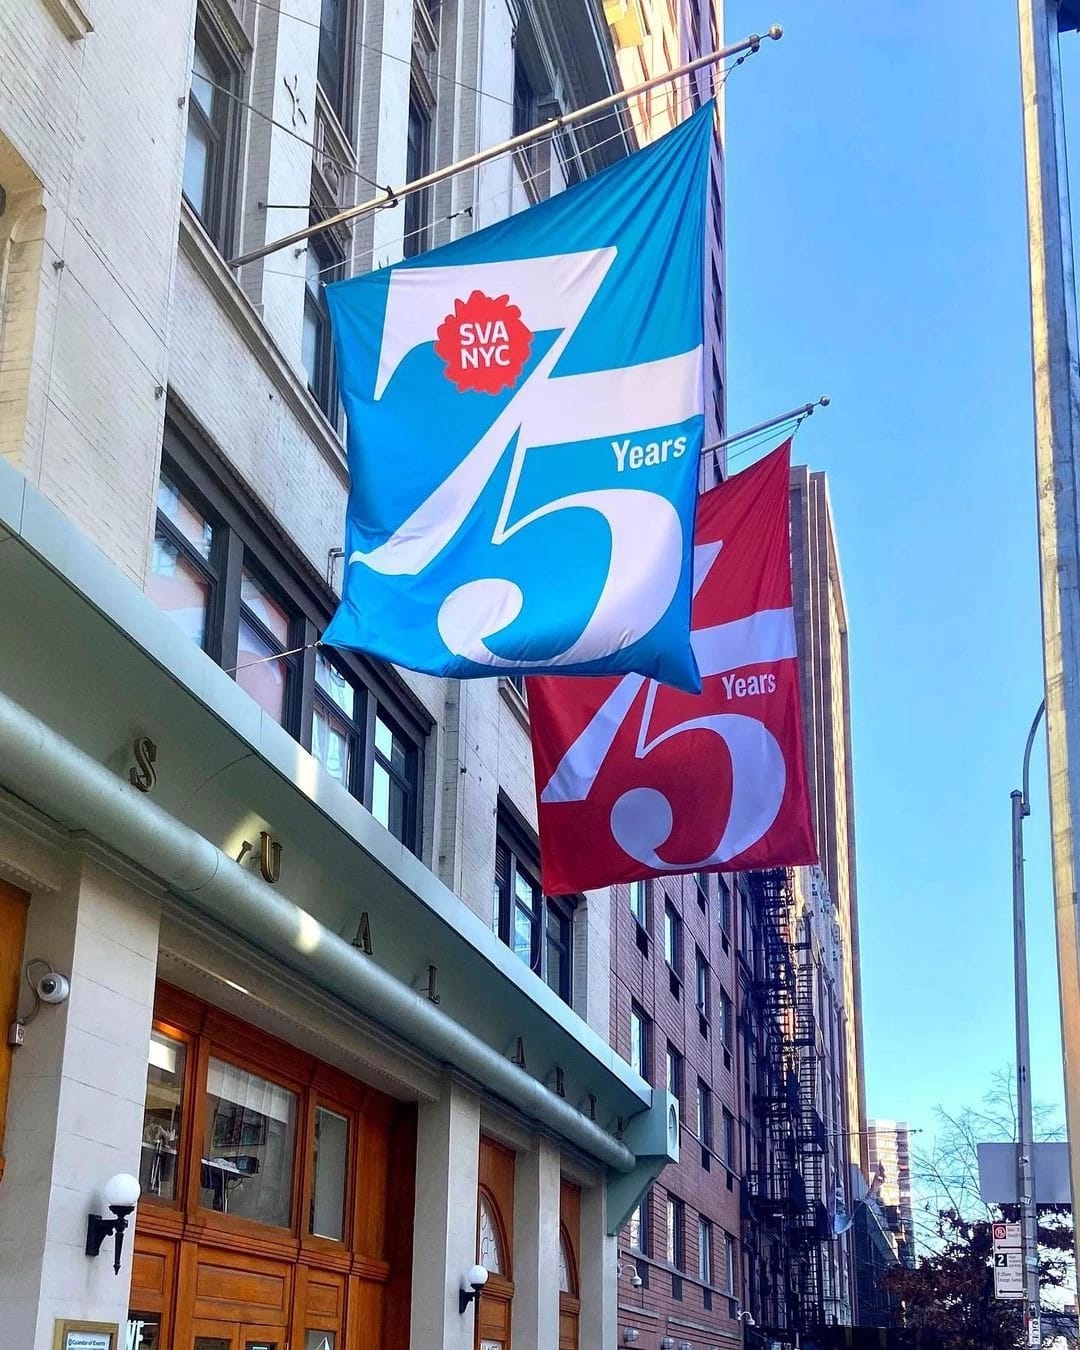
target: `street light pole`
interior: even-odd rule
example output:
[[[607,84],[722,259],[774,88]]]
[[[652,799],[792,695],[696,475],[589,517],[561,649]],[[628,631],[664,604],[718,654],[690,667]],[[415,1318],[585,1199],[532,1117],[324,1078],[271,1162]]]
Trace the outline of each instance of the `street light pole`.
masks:
[[[1080,825],[1080,546],[1077,451],[1080,446],[1080,372],[1077,365],[1077,330],[1070,214],[1059,62],[1059,32],[1078,24],[1074,0],[1060,9],[1056,0],[1018,0],[1030,267],[1037,492],[1054,897],[1065,1070],[1065,1094],[1074,1218],[1080,1194],[1080,962],[1077,944],[1077,887],[1080,880],[1080,839],[1073,823]],[[1080,1254],[1080,1224],[1075,1224],[1078,1258]]]
[[[1017,1163],[1021,1221],[1021,1253],[1026,1311],[1025,1316],[1029,1346],[1042,1346],[1036,1200],[1034,1166],[1033,1108],[1030,1075],[1030,1048],[1023,837],[1023,820],[1030,812],[1029,787],[1031,753],[1036,732],[1044,712],[1045,702],[1040,705],[1029,732],[1023,759],[1022,789],[1011,793],[1012,811],[1013,895],[1017,1100],[1019,1127]]]

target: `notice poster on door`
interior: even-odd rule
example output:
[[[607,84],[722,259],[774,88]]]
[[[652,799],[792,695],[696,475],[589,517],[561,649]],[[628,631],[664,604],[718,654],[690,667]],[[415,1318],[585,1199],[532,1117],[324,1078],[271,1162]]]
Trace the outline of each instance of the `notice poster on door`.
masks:
[[[118,1323],[94,1323],[70,1320],[62,1320],[55,1323],[54,1350],[117,1350]]]

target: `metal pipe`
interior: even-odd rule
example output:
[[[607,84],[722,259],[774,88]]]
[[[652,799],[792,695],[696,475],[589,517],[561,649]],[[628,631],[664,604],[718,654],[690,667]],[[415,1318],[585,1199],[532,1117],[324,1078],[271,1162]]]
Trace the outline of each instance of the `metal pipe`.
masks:
[[[1061,86],[1057,0],[1018,0],[1018,11],[1030,268],[1036,473],[1053,878],[1065,1075],[1065,1096],[1074,1220],[1080,1203],[1080,952],[1078,948],[1077,891],[1080,881],[1080,635],[1080,472],[1076,461],[1080,431],[1080,383],[1071,223]],[[1077,1255],[1080,1259],[1080,1223],[1074,1223]]]
[[[828,407],[831,402],[830,396],[824,395],[814,402],[808,403],[746,429],[735,435],[729,436],[702,448],[701,454],[706,454],[723,448],[796,418],[803,418],[811,416],[817,407]]]
[[[662,85],[673,83],[686,74],[744,52],[757,52],[763,40],[761,35],[753,34],[739,42],[690,61],[671,71],[664,72],[632,88],[618,91],[583,107],[552,118],[538,126],[425,175],[396,189],[389,188],[378,196],[339,212],[323,220],[230,260],[228,267],[239,267],[348,221],[381,208],[396,205],[403,198],[530,143],[559,129],[589,118]],[[778,41],[784,33],[780,25],[773,25],[766,36]]]
[[[279,891],[245,870],[215,845],[167,812],[0,692],[0,774],[5,787],[69,829],[88,832],[135,863],[218,922],[437,1060],[452,1066],[589,1155],[624,1173],[634,1169],[635,1153],[548,1088],[305,912]]]
[[[1031,755],[1035,736],[1045,708],[1045,699],[1040,705],[1030,728],[1024,752],[1022,777],[1023,789],[1011,793],[1012,815],[1014,972],[1017,1099],[1019,1127],[1017,1154],[1018,1193],[1021,1217],[1021,1254],[1029,1345],[1041,1345],[1041,1316],[1034,1161],[1033,1107],[1030,1074],[1030,1045],[1023,834],[1023,820],[1031,812],[1028,795]]]

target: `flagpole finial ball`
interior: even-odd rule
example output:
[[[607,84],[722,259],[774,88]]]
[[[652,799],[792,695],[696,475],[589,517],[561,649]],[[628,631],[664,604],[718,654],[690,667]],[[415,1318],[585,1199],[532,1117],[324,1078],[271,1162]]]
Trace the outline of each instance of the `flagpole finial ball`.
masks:
[[[779,40],[783,35],[783,30],[782,26],[778,24],[773,24],[768,31],[768,36],[773,40]]]
[[[831,403],[831,397],[827,395],[820,396],[819,403],[821,407],[828,407]]]

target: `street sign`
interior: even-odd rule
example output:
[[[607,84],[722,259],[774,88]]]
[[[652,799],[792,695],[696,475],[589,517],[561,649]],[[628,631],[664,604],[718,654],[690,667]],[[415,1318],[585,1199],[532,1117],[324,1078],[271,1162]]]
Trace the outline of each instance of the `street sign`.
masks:
[[[995,1253],[1004,1249],[1019,1249],[1021,1245],[1021,1227],[1019,1223],[993,1222],[992,1227],[992,1238]]]
[[[1042,1343],[1041,1317],[1037,1314],[1029,1315],[1027,1323],[1027,1343],[1029,1347],[1041,1347]]]
[[[1019,1204],[1017,1145],[1010,1143],[979,1143],[977,1147],[980,1197],[987,1204]],[[1070,1204],[1071,1200],[1068,1154],[1068,1146],[1064,1143],[1047,1142],[1033,1144],[1032,1161],[1035,1178],[1035,1199],[1037,1204]]]
[[[1020,1250],[1008,1248],[994,1251],[994,1281],[995,1297],[1019,1299],[1024,1298],[1024,1280]]]

